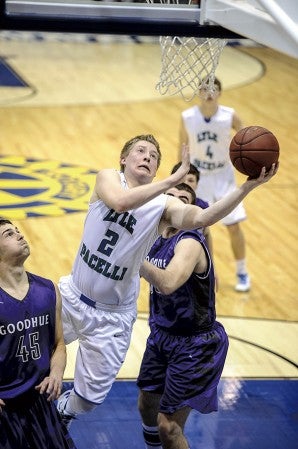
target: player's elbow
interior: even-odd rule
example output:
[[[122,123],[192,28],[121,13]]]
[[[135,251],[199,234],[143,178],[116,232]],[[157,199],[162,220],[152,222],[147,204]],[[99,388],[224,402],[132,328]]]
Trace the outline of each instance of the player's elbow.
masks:
[[[163,295],[168,295],[172,294],[175,290],[176,289],[172,287],[174,286],[166,283],[163,283],[157,287],[158,292]]]

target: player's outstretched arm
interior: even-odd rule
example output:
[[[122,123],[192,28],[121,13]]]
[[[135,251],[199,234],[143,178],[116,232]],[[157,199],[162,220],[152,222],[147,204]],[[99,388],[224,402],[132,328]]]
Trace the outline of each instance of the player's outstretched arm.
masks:
[[[278,164],[273,164],[268,174],[265,167],[262,168],[260,175],[257,179],[252,179],[248,178],[244,183],[228,195],[207,208],[202,210],[198,206],[186,205],[172,197],[168,198],[162,226],[172,226],[178,229],[194,229],[209,226],[217,222],[227,215],[255,188],[269,181],[276,173],[278,169]]]

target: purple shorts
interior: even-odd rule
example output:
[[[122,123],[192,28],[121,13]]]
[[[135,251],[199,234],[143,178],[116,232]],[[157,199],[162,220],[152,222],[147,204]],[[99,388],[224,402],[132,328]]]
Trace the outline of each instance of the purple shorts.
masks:
[[[5,405],[0,416],[0,449],[75,449],[75,446],[66,428],[62,423],[54,402],[47,401],[46,396],[40,394],[34,390],[32,390],[15,399],[4,399]]]
[[[212,330],[201,334],[190,336],[175,336],[159,328],[153,327],[148,338],[137,382],[138,387],[142,390],[162,395],[161,396],[159,412],[171,414],[183,407],[187,406],[197,410],[202,413],[208,413],[218,410],[217,388],[223,369],[228,349],[228,337],[223,326],[219,323],[215,322]]]

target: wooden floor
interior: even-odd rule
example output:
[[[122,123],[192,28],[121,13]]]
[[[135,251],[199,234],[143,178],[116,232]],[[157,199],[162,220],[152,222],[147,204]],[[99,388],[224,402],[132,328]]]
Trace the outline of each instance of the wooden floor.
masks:
[[[102,36],[92,43],[82,37],[64,36],[60,43],[57,36],[53,35],[33,40],[31,35],[23,34],[18,37],[0,33],[0,56],[27,84],[22,87],[0,86],[0,149],[3,163],[14,160],[28,176],[33,165],[24,163],[33,158],[41,173],[51,173],[51,184],[56,180],[53,174],[60,164],[74,164],[78,182],[73,190],[93,185],[94,174],[84,173],[104,167],[117,167],[120,150],[124,142],[133,136],[142,133],[153,133],[160,142],[163,154],[158,179],[166,177],[176,160],[180,111],[191,105],[178,97],[162,97],[153,88],[158,79],[160,64],[160,51],[157,42],[144,38],[142,44],[136,44],[128,37],[117,38]],[[220,284],[217,300],[218,317],[224,324],[230,336],[231,345],[224,376],[276,377],[296,377],[298,359],[296,350],[298,309],[297,254],[298,250],[297,211],[298,134],[297,117],[297,87],[298,61],[268,48],[258,47],[226,47],[217,72],[224,85],[221,103],[234,107],[242,117],[246,125],[259,125],[271,129],[280,141],[280,171],[273,181],[253,192],[245,201],[248,218],[244,225],[247,242],[247,258],[253,286],[250,293],[239,294],[233,291],[234,277],[234,266],[226,229],[218,224],[213,227],[215,258]],[[79,243],[90,190],[85,189],[76,213],[62,213],[59,207],[48,208],[39,216],[29,218],[22,214],[22,207],[12,210],[7,207],[6,180],[0,179],[0,211],[14,219],[31,244],[32,254],[26,269],[57,281],[61,275],[69,273]],[[138,304],[139,318],[135,326],[131,348],[119,377],[132,378],[136,376],[147,333],[148,289],[143,282]],[[70,348],[66,378],[72,378],[75,346]],[[237,173],[237,181],[242,182],[244,177]]]

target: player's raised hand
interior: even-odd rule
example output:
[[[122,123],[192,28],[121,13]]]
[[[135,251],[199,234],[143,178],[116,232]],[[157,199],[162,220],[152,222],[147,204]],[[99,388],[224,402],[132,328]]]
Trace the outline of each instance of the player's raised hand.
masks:
[[[174,182],[173,186],[174,185],[178,184],[184,181],[185,176],[189,173],[190,165],[190,155],[189,146],[185,144],[182,145],[181,158],[181,165],[177,171],[170,176],[173,177]]]
[[[188,174],[190,166],[190,152],[189,147],[187,144],[183,144],[182,147],[182,153],[181,151],[182,158],[182,162],[181,167],[183,167],[185,171],[185,174]]]

